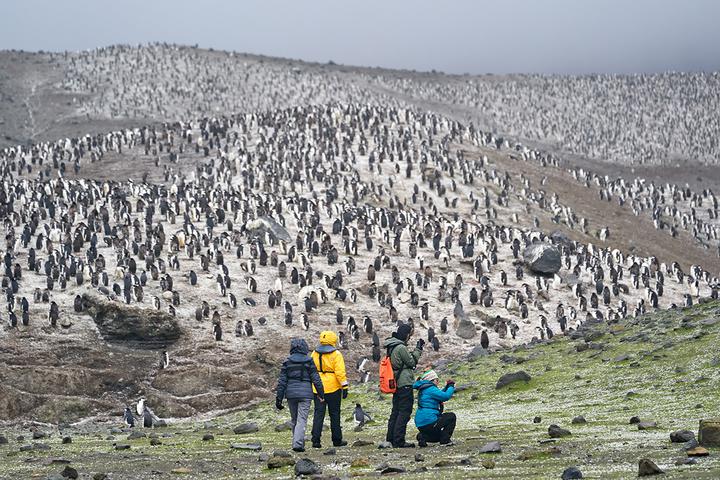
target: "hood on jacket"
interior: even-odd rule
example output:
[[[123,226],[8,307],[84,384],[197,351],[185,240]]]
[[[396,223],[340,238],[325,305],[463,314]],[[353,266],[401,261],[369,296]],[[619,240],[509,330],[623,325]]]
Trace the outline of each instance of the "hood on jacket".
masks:
[[[292,338],[291,343],[290,353],[295,354],[308,355],[309,351],[309,348],[307,343],[304,339],[300,338]]]
[[[318,353],[324,354],[328,354],[333,352],[336,351],[336,347],[329,345],[320,345],[314,350]]]
[[[413,389],[416,389],[427,388],[423,386],[435,386],[435,385],[432,381],[426,380],[421,380],[419,379],[413,383]]]
[[[399,345],[405,345],[405,343],[399,339],[395,337],[388,337],[384,342],[383,346],[386,348],[393,347]]]
[[[319,342],[320,340],[320,345],[325,345],[335,347],[337,343],[338,338],[334,331],[324,331],[320,333]]]

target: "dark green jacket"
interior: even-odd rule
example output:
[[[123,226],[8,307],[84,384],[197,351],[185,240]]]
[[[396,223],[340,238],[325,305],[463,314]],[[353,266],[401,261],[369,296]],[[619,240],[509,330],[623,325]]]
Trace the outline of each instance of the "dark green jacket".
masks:
[[[398,389],[399,387],[412,386],[414,382],[414,370],[423,351],[416,348],[413,352],[410,352],[404,342],[394,337],[391,337],[385,340],[384,345],[386,352],[392,347],[390,358],[393,368]]]

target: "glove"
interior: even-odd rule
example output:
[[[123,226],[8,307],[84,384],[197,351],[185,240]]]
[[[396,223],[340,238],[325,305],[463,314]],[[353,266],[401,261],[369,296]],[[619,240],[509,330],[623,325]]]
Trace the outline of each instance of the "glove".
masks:
[[[455,382],[456,383],[453,379],[448,379],[446,382],[446,386],[455,386]]]
[[[318,398],[320,402],[320,403],[324,403],[325,402],[325,398],[323,397],[318,397]]]
[[[425,343],[426,342],[422,339],[420,339],[417,341],[416,348],[419,350],[423,350]]]
[[[342,391],[342,399],[346,399],[348,395],[348,388],[343,388]]]
[[[282,403],[282,399],[280,398],[276,398],[276,407],[278,410],[282,410],[284,407]]]

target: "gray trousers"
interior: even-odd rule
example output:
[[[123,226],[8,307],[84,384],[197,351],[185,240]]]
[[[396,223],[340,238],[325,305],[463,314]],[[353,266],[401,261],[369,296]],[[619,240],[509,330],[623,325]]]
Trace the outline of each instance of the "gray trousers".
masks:
[[[305,438],[305,432],[309,413],[311,404],[311,399],[288,399],[288,404],[291,415],[291,422],[293,435],[292,448],[304,448]]]

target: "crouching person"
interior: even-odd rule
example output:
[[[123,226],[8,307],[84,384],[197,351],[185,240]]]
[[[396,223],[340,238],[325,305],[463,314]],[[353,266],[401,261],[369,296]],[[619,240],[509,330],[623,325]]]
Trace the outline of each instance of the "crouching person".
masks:
[[[283,408],[283,399],[287,398],[291,415],[292,437],[292,450],[298,452],[304,452],[305,432],[313,394],[313,385],[316,389],[319,401],[324,402],[324,395],[323,384],[313,361],[309,354],[309,347],[304,339],[294,338],[291,342],[291,348],[289,356],[282,365],[277,387],[276,398],[276,406],[279,411]]]
[[[428,442],[438,442],[442,445],[453,445],[451,438],[456,425],[456,415],[452,413],[443,413],[444,407],[444,402],[448,401],[453,396],[455,389],[455,382],[449,379],[443,389],[438,388],[439,379],[437,373],[433,370],[428,370],[412,385],[418,392],[418,406],[415,418],[415,424],[419,431],[417,438],[419,447],[426,447]]]

